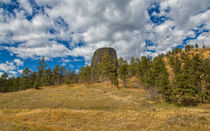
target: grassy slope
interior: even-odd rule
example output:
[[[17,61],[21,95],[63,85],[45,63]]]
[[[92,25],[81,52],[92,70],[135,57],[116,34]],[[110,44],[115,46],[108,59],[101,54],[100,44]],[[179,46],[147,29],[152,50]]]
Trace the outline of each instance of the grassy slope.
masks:
[[[88,85],[90,86],[78,85],[69,88],[65,87],[46,87],[40,90],[35,90],[31,89],[29,90],[11,93],[0,94],[0,129],[7,130],[36,130],[53,130],[57,131],[68,130],[114,130],[112,131],[121,130],[165,130],[210,130],[210,105],[204,105],[194,108],[178,108],[172,105],[153,103],[147,99],[148,97],[146,92],[142,89],[138,90],[132,89],[119,89],[113,88],[100,84]]]
[[[205,58],[206,60],[206,58],[210,58],[210,47],[206,47],[208,48],[203,48],[193,49],[189,51],[191,52],[187,53],[191,56],[196,54],[200,54],[201,56],[201,58]],[[164,57],[163,61],[164,60],[165,61],[167,70],[168,70],[169,75],[169,79],[171,83],[173,81],[174,75],[173,68],[170,66],[168,57]]]

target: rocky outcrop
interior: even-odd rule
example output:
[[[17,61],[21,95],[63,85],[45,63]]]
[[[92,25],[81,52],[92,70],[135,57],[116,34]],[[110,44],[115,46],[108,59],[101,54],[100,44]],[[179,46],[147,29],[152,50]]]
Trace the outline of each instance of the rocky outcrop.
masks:
[[[101,49],[97,49],[94,53],[93,58],[92,56],[91,66],[95,68],[97,67],[98,63],[101,63],[103,59],[104,56],[108,53],[111,58],[113,61],[116,60],[117,60],[117,56],[116,52],[114,48],[99,48]]]

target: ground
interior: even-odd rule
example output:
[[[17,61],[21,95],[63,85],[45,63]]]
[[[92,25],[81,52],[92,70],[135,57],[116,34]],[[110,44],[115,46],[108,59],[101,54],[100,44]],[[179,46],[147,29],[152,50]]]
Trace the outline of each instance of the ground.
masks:
[[[143,89],[119,89],[103,84],[83,85],[72,85],[68,87],[65,85],[58,87],[44,87],[39,90],[31,89],[28,90],[10,93],[0,93],[0,130],[7,131],[26,131],[30,130],[35,131],[43,131],[47,130],[62,131],[67,131],[82,130],[86,131],[90,130],[93,131],[97,130],[102,131],[124,131],[129,130],[133,131],[137,130],[144,131],[163,131],[167,130],[176,131],[182,130],[187,131],[206,131],[210,130],[210,105],[206,104],[195,107],[179,107],[161,102],[154,102],[150,101],[146,91]]]

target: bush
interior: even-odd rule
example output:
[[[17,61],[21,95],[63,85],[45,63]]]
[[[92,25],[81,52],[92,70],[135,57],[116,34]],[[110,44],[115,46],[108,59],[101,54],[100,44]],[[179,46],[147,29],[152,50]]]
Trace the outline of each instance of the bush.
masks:
[[[39,89],[40,85],[40,84],[37,80],[34,84],[34,88],[37,89]]]

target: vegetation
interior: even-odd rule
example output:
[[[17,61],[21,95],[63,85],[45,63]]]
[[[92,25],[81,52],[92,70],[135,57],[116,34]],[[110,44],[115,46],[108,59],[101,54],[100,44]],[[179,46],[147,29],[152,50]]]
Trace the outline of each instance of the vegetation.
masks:
[[[85,84],[71,84],[70,87],[63,86],[47,87],[41,87],[41,90],[31,89],[17,92],[5,93],[0,93],[0,129],[8,131],[47,131],[59,131],[80,130],[84,131],[88,130],[95,131],[101,130],[103,131],[108,130],[112,131],[121,130],[138,130],[147,131],[145,130],[155,131],[159,130],[162,131],[174,129],[172,130],[206,131],[210,130],[209,122],[210,124],[210,114],[209,105],[206,104],[198,107],[178,107],[169,104],[150,101],[146,90],[142,89],[132,89],[126,88],[120,89],[114,88],[110,88],[111,84],[104,84],[100,83],[98,84],[92,84],[88,86]],[[130,86],[128,82],[126,86]]]
[[[119,71],[120,78],[123,82],[123,87],[126,88],[127,86],[126,87],[126,83],[128,76],[129,70],[129,66],[127,62],[128,61],[126,61],[121,58],[122,59],[122,63],[120,64]]]
[[[30,68],[26,68],[19,77],[11,77],[5,72],[0,78],[0,129],[5,130],[35,130],[44,131],[53,130],[57,131],[74,130],[158,130],[187,130],[194,131],[201,130],[205,131],[210,130],[210,110],[209,112],[210,104],[210,48],[204,48],[200,49],[195,46],[186,46],[186,50],[176,49],[169,52],[165,55],[160,55],[152,59],[145,56],[136,59],[133,57],[129,64],[121,57],[118,61],[114,61],[106,54],[102,62],[98,64],[96,68],[89,66],[82,67],[77,75],[72,71],[61,66],[57,65],[52,69],[47,67],[44,57],[42,58],[35,72],[31,71]],[[119,88],[110,88],[112,85]]]
[[[184,50],[177,48],[169,52],[165,55],[161,54],[154,58],[153,59],[142,55],[141,59],[132,57],[131,58],[129,63],[121,58],[117,61],[114,60],[107,54],[104,56],[102,61],[94,68],[90,66],[82,67],[77,75],[75,74],[63,66],[56,65],[54,69],[48,68],[45,62],[44,56],[39,63],[39,65],[37,68],[37,72],[32,72],[28,67],[24,70],[20,77],[8,77],[7,73],[3,74],[0,79],[0,92],[9,92],[28,89],[31,88],[39,89],[40,87],[47,86],[53,86],[65,84],[69,85],[80,82],[89,84],[98,82],[99,83],[109,83],[116,87],[122,87],[126,88],[128,82],[129,84],[128,78],[137,78],[140,85],[150,92],[151,98],[155,100],[163,100],[169,103],[173,103],[177,105],[183,106],[196,105],[200,103],[210,103],[210,59],[209,52],[210,48],[205,48],[199,49],[197,43],[195,47],[191,45],[187,45]],[[204,51],[208,52],[206,57],[202,56]],[[122,84],[119,81],[121,78]]]
[[[39,65],[37,68],[37,72],[33,72],[28,68],[24,69],[20,76],[15,78],[16,77],[10,77],[9,79],[9,75],[5,72],[0,78],[0,92],[11,92],[29,89],[32,88],[39,89],[40,87],[47,86],[54,86],[64,84],[64,83],[67,79],[69,82],[67,83],[75,83],[76,79],[75,78],[73,78],[77,76],[72,72],[68,70],[66,70],[64,66],[59,67],[59,65],[56,65],[52,72],[51,68],[44,69],[48,66],[45,63],[45,58],[43,57],[39,63]]]

